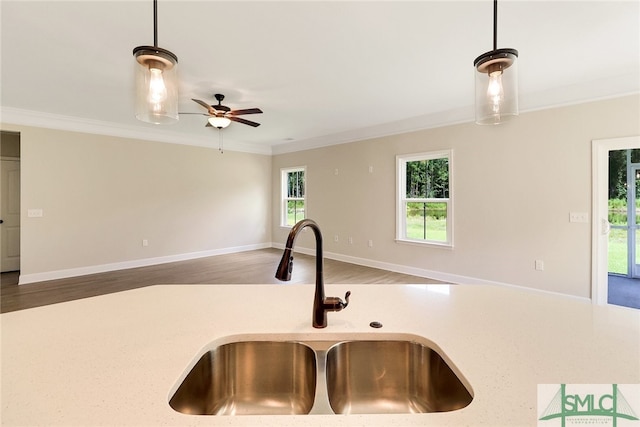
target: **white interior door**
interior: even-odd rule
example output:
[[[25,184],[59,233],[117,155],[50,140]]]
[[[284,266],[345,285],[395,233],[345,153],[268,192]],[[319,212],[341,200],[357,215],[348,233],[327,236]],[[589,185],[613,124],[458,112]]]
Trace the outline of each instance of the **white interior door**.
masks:
[[[20,270],[20,161],[1,159],[0,176],[1,181],[0,194],[0,272],[12,271]]]

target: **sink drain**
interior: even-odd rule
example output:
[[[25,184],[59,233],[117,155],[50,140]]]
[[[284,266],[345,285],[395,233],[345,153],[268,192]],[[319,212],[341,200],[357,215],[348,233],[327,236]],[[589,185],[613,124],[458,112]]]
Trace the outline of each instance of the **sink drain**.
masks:
[[[371,328],[382,328],[383,324],[377,321],[374,321],[369,324]]]

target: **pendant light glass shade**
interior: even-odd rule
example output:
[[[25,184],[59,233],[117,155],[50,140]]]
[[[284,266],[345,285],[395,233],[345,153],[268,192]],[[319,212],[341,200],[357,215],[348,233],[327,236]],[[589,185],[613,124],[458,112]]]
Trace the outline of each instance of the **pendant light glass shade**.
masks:
[[[514,49],[499,49],[485,53],[474,61],[475,70],[475,118],[477,124],[498,124],[518,115],[518,95],[517,64],[518,52]]]
[[[139,46],[133,49],[133,53],[135,60],[135,83],[136,87],[135,104],[135,117],[142,121],[155,124],[163,124],[174,123],[179,120],[178,111],[178,88],[177,67],[178,59],[176,55],[169,51],[158,47],[157,14],[157,0],[153,0],[153,12],[154,46]]]
[[[141,46],[134,49],[136,82],[135,113],[137,119],[154,124],[164,124],[173,123],[179,121],[178,112],[177,56],[168,51],[157,47]]]

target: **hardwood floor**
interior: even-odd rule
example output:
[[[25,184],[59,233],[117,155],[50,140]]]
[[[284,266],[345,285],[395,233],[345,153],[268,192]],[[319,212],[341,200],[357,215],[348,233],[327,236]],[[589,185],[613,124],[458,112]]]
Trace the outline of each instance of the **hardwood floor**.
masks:
[[[0,296],[2,313],[85,298],[158,284],[315,284],[315,257],[301,254],[295,254],[293,275],[291,282],[281,282],[273,277],[283,251],[275,248],[258,250],[158,265],[35,283],[18,286],[18,273],[3,273]],[[325,259],[324,264],[324,273],[325,283],[388,284],[419,283],[440,283],[435,280]]]

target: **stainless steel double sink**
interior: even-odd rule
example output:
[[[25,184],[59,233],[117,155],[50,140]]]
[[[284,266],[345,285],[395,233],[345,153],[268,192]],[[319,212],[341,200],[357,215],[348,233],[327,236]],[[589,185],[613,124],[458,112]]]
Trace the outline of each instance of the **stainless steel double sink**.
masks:
[[[256,340],[238,341],[221,344],[203,354],[180,383],[169,401],[170,407],[181,413],[199,415],[268,415],[418,413],[454,411],[466,407],[473,399],[470,389],[455,372],[455,367],[430,345],[409,339],[352,339],[346,340]]]

